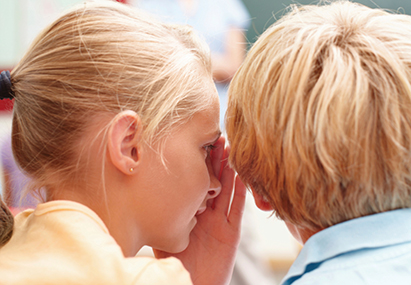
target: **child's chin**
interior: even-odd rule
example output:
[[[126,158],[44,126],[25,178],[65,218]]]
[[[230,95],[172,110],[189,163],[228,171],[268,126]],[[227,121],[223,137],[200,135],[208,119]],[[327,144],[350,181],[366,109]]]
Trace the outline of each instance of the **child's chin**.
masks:
[[[189,244],[189,237],[185,238],[181,238],[178,240],[177,240],[175,244],[171,246],[170,247],[168,252],[170,253],[174,253],[174,254],[182,252],[187,249],[187,248]]]

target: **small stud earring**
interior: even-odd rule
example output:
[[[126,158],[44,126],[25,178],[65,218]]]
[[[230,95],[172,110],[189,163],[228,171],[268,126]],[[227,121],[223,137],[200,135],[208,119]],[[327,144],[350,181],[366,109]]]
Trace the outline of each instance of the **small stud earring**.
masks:
[[[130,172],[134,172],[132,171],[135,169],[131,168],[129,170]]]

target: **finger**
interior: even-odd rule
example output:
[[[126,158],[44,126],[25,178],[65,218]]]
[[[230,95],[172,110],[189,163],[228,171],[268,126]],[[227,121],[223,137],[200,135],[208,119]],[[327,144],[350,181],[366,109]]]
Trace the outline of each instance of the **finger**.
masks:
[[[241,180],[239,176],[237,176],[235,180],[235,186],[234,195],[231,206],[229,216],[228,215],[228,220],[232,225],[236,225],[238,228],[241,224],[241,222],[244,211],[245,206],[246,194],[246,187],[242,181]]]
[[[218,175],[218,179],[221,180],[223,167],[226,165],[228,165],[228,159],[230,151],[230,147],[228,144],[227,147],[225,147],[221,161],[221,168]]]
[[[220,181],[221,183],[221,193],[215,199],[215,209],[218,210],[223,211],[223,213],[227,214],[228,212],[229,207],[231,199],[234,182],[235,172],[229,166],[227,160],[224,160],[222,166],[222,173]]]
[[[214,173],[219,180],[219,176],[221,167],[221,162],[224,155],[225,139],[223,136],[221,136],[214,145],[214,149],[210,153],[212,165]]]

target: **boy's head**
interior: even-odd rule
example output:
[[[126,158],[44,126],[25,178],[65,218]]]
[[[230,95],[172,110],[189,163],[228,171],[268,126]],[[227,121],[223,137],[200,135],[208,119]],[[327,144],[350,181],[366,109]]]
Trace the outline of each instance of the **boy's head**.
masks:
[[[226,116],[226,129],[231,146],[230,161],[245,183],[253,189],[257,196],[266,200],[279,217],[295,225],[312,230],[319,230],[349,219],[398,208],[411,207],[411,17],[393,14],[344,1],[340,1],[324,6],[311,6],[295,9],[267,30],[256,42],[231,84],[228,110]]]

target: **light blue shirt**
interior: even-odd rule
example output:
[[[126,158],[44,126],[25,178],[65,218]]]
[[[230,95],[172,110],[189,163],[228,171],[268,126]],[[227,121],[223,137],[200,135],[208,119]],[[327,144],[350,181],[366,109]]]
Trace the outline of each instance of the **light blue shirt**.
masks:
[[[281,285],[301,285],[314,284],[318,285],[329,284],[335,285],[380,284],[411,284],[411,209],[400,209],[350,220],[326,229],[312,236],[306,243],[296,260],[283,280]]]

